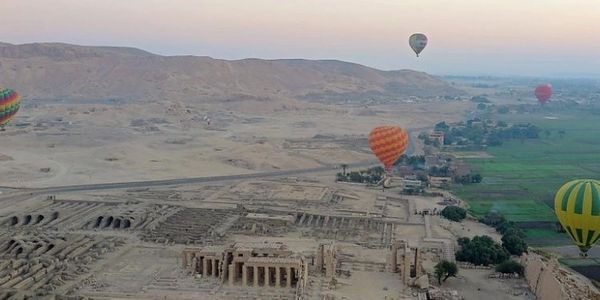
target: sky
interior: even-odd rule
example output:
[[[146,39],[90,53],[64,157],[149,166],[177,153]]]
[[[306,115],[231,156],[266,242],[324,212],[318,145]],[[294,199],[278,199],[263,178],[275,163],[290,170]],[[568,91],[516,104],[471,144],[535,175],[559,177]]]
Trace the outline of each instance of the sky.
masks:
[[[282,58],[335,59],[354,62],[381,69],[413,69],[440,75],[511,75],[561,77],[600,77],[600,1],[594,0],[294,0],[6,0],[0,0],[0,41],[16,44],[36,42],[60,42],[87,45],[126,46],[139,48],[162,55],[195,55],[226,59],[257,58],[275,59]],[[418,59],[408,45],[408,37],[415,32],[427,34],[430,43]]]

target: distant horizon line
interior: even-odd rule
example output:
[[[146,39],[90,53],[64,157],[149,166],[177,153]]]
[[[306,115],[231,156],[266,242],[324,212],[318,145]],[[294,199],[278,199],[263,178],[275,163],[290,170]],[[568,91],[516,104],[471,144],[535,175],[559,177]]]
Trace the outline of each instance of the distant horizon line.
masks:
[[[108,45],[78,44],[66,42],[51,41],[31,42],[17,44],[8,42],[0,41],[0,44],[6,44],[14,46],[22,46],[40,44],[56,44],[80,47],[116,48],[129,49],[141,51],[153,55],[165,57],[196,57],[227,61],[258,60],[268,61],[287,60],[325,61],[334,61],[358,65],[386,72],[394,72],[407,70],[424,73],[439,77],[455,77],[478,78],[483,78],[487,77],[491,79],[513,78],[532,79],[554,79],[581,80],[585,79],[594,80],[600,80],[600,73],[591,74],[581,73],[560,73],[544,75],[493,73],[477,73],[473,72],[445,73],[428,72],[415,69],[404,68],[400,69],[388,69],[377,67],[364,63],[334,58],[299,58],[301,57],[275,58],[247,57],[241,58],[219,58],[208,55],[190,54],[168,54],[155,52],[144,49],[140,47],[116,45]]]

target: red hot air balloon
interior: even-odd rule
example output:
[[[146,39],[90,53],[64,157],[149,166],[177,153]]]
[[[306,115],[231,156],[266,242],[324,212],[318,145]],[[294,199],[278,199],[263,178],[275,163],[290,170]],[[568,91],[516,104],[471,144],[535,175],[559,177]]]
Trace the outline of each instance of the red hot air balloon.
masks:
[[[549,84],[544,84],[536,87],[535,91],[535,95],[540,103],[543,105],[543,104],[547,103],[552,95],[552,86]]]
[[[397,126],[380,126],[371,131],[368,137],[369,146],[375,155],[381,162],[386,170],[389,171],[393,165],[393,164],[405,151],[408,145],[408,139],[409,139],[407,131]]]

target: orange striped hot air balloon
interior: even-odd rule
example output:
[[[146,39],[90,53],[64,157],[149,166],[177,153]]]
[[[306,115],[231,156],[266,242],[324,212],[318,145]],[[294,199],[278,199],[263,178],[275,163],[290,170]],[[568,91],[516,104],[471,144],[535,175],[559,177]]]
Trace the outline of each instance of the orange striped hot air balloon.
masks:
[[[405,151],[408,145],[408,133],[402,128],[395,126],[379,126],[371,131],[368,138],[370,148],[383,165],[386,170],[390,170],[394,163]]]

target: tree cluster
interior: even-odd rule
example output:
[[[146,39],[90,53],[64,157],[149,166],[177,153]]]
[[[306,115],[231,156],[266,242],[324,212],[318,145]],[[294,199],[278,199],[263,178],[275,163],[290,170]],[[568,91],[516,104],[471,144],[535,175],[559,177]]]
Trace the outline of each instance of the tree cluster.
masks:
[[[479,96],[474,96],[469,100],[476,103],[490,103],[489,99],[486,96],[482,95],[477,95]]]
[[[432,166],[430,167],[428,172],[430,176],[443,177],[447,177],[451,175],[452,175],[450,169],[448,165],[444,165],[442,166]]]
[[[478,173],[471,173],[461,176],[455,176],[454,178],[454,182],[456,183],[463,184],[480,183],[483,179],[483,177]]]
[[[496,271],[502,273],[507,274],[511,274],[515,273],[521,275],[525,274],[524,273],[524,266],[521,264],[513,260],[509,259],[497,265],[495,268]]]
[[[466,218],[467,213],[466,210],[460,207],[456,206],[447,206],[441,211],[441,215],[447,219],[457,222],[459,222]]]
[[[459,239],[458,242],[462,249],[456,252],[456,259],[460,261],[464,261],[472,263],[476,265],[482,265],[486,266],[492,264],[498,264],[507,260],[510,256],[507,250],[505,249],[488,236],[482,235],[484,236],[475,236],[472,240],[465,237]]]
[[[494,227],[498,233],[502,234],[502,245],[510,254],[519,256],[527,252],[528,245],[525,241],[526,234],[522,229],[518,227],[515,223],[511,221],[507,221],[502,214],[495,212],[489,212],[483,219],[479,220],[486,225]]]
[[[400,157],[394,164],[394,166],[401,166],[403,165],[411,167],[414,170],[420,169],[424,169],[425,167],[425,156],[423,155],[417,155],[409,156],[405,154],[404,154],[400,156]]]
[[[480,222],[492,227],[495,227],[504,222],[506,222],[506,220],[503,215],[495,211],[492,211],[487,214],[481,219],[480,218]]]
[[[490,134],[490,136],[493,136],[498,139],[503,141],[513,139],[535,139],[539,138],[539,133],[540,135],[541,129],[533,124],[526,123],[528,124],[516,124],[511,126],[507,128],[493,130]]]
[[[500,146],[505,141],[512,139],[538,139],[541,132],[541,129],[534,125],[529,123],[523,124],[514,124],[510,126],[505,122],[501,121],[495,122],[491,120],[484,120],[476,119],[461,123],[457,126],[453,127],[444,122],[440,122],[436,124],[434,130],[440,132],[444,132],[444,145],[456,145],[463,146],[472,145],[479,146],[483,145],[494,146]],[[435,141],[430,140],[426,134],[423,134],[418,137],[423,140],[426,145],[435,145]]]
[[[374,184],[379,182],[383,178],[384,170],[382,167],[376,167],[365,170],[348,172],[345,174],[341,172],[336,174],[336,180],[344,182],[367,183]]]
[[[525,252],[527,252],[527,244],[523,238],[515,234],[507,234],[509,235],[504,235],[502,238],[502,245],[510,254],[519,256],[523,254]]]

